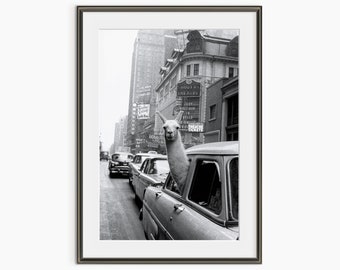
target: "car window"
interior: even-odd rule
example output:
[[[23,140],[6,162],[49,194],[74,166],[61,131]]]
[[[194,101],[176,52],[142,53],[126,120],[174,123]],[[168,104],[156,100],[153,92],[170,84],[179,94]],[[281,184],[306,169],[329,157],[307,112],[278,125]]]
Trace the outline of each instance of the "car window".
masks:
[[[143,171],[144,173],[148,173],[152,167],[152,161],[151,160],[148,160],[147,159],[146,164]]]
[[[196,166],[195,172],[192,184],[188,198],[195,203],[207,209],[217,215],[221,213],[222,207],[222,198],[221,189],[222,187],[220,177],[219,166],[217,162],[209,160],[198,160]]]
[[[118,154],[113,154],[112,157],[113,160],[122,160],[126,161],[134,159],[133,158],[133,156],[129,154],[120,153]]]
[[[179,190],[177,186],[177,184],[173,179],[171,175],[172,174],[169,174],[165,187],[165,189],[169,190],[178,194],[180,194]]]
[[[116,154],[112,155],[112,160],[117,160],[119,158],[119,154]]]
[[[239,185],[238,182],[238,158],[235,158],[231,160],[229,164],[229,172],[230,178],[229,182],[230,188],[230,195],[231,201],[230,199],[232,213],[232,217],[237,220],[238,220],[238,192],[239,194],[238,185]]]
[[[141,164],[140,171],[142,171],[143,172],[145,167],[146,167],[149,160],[145,160],[142,165]]]
[[[158,160],[153,160],[152,164],[149,169],[148,172],[150,174],[154,174],[163,175],[169,173],[169,165],[167,160],[163,160],[157,159]]]
[[[141,156],[135,156],[133,162],[134,163],[138,164],[141,163]]]

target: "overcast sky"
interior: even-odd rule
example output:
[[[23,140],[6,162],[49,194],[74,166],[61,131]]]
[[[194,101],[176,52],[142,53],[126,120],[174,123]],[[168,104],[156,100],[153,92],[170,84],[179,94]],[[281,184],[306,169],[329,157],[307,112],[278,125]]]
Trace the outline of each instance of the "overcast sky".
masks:
[[[114,129],[115,123],[119,121],[120,117],[127,115],[128,113],[129,94],[132,56],[134,42],[138,30],[100,30],[99,33],[99,126],[104,149],[108,150],[114,139]]]

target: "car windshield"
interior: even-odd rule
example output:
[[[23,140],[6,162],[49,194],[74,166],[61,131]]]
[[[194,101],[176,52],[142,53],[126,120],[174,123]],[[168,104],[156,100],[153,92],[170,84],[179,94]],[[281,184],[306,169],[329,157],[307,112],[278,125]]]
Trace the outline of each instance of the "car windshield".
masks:
[[[230,193],[231,201],[230,199],[232,217],[237,220],[238,220],[238,195],[239,191],[238,186],[239,186],[238,173],[238,158],[235,158],[230,161],[229,165],[230,185]]]
[[[133,157],[132,155],[126,154],[114,154],[113,156],[113,160],[121,160],[128,161],[132,159]]]

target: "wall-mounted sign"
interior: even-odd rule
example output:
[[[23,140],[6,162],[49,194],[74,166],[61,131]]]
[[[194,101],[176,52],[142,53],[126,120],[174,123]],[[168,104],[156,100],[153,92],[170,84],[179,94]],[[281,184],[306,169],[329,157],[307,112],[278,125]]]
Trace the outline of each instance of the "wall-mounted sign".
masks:
[[[202,123],[188,123],[188,132],[203,132],[204,128],[204,124]]]
[[[150,104],[138,104],[137,111],[137,119],[149,119],[150,109]]]
[[[201,84],[198,82],[197,82],[190,80],[186,80],[182,82],[177,84],[177,97],[199,97],[201,92]]]

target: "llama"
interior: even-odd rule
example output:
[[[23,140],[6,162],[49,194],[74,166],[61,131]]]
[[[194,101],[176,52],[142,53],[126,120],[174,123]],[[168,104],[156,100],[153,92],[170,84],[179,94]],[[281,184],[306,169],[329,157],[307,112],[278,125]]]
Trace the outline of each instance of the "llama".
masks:
[[[172,177],[177,185],[180,192],[182,194],[185,184],[187,174],[189,166],[188,158],[185,152],[184,146],[181,140],[181,136],[179,130],[179,123],[183,115],[183,111],[180,111],[177,116],[175,120],[167,120],[160,112],[156,112],[162,121],[163,125],[166,147],[167,154],[170,171]]]

